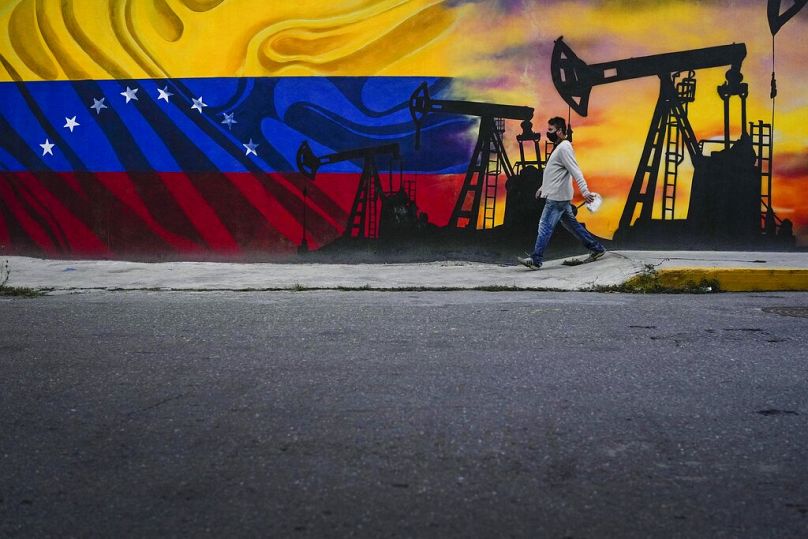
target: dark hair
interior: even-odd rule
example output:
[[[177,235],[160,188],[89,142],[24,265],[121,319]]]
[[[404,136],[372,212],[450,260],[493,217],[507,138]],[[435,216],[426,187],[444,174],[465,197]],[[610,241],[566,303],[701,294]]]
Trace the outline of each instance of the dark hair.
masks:
[[[548,123],[558,129],[562,130],[567,135],[567,127],[565,119],[561,117],[553,117],[548,120]]]

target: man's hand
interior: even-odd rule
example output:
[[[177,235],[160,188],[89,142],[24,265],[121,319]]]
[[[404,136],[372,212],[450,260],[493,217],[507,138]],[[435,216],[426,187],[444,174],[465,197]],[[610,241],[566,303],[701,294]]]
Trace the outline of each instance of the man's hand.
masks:
[[[584,199],[586,203],[590,203],[594,201],[595,199],[594,195],[590,194],[592,193],[587,193],[584,197]]]

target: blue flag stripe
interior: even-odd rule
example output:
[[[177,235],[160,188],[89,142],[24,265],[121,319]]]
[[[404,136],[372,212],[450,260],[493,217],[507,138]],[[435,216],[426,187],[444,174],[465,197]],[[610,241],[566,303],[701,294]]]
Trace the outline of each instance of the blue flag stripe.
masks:
[[[414,151],[414,129],[408,109],[409,96],[422,79],[404,77],[284,78],[69,81],[0,83],[0,115],[38,157],[36,165],[21,157],[19,147],[11,148],[4,139],[2,146],[8,166],[37,170],[116,172],[152,170],[170,172],[197,171],[243,172],[258,170],[266,172],[292,172],[298,147],[305,139],[322,154],[393,142],[399,143],[407,171],[430,173],[456,173],[465,170],[470,151],[468,137],[464,136],[474,125],[475,119],[461,116],[427,115],[424,131],[432,138],[428,148]],[[434,96],[451,92],[449,79],[435,79],[431,81]],[[358,172],[361,162],[332,164],[332,172]],[[41,152],[46,141],[53,146],[52,155]],[[255,154],[248,151],[251,140]]]

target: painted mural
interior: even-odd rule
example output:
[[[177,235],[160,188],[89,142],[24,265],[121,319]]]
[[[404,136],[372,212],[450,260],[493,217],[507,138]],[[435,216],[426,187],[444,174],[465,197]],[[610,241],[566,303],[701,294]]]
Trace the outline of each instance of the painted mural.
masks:
[[[544,135],[548,118],[562,115],[572,126],[576,156],[591,189],[603,196],[600,211],[578,210],[578,219],[609,245],[636,248],[691,248],[791,249],[808,246],[808,92],[808,10],[804,1],[488,0],[304,0],[293,2],[246,0],[2,0],[0,12],[0,253],[55,257],[241,259],[386,248],[402,253],[454,253],[531,247],[542,206],[535,196],[551,146]]]

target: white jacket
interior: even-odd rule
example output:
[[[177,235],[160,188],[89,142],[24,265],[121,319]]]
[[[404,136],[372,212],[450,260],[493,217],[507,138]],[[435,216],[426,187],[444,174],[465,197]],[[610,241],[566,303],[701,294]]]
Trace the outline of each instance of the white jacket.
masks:
[[[590,193],[582,172],[577,163],[571,143],[567,140],[563,140],[554,149],[546,163],[544,171],[542,184],[537,193],[537,197],[545,198],[556,201],[570,201],[573,197],[572,177],[574,178],[582,195],[585,197]]]

